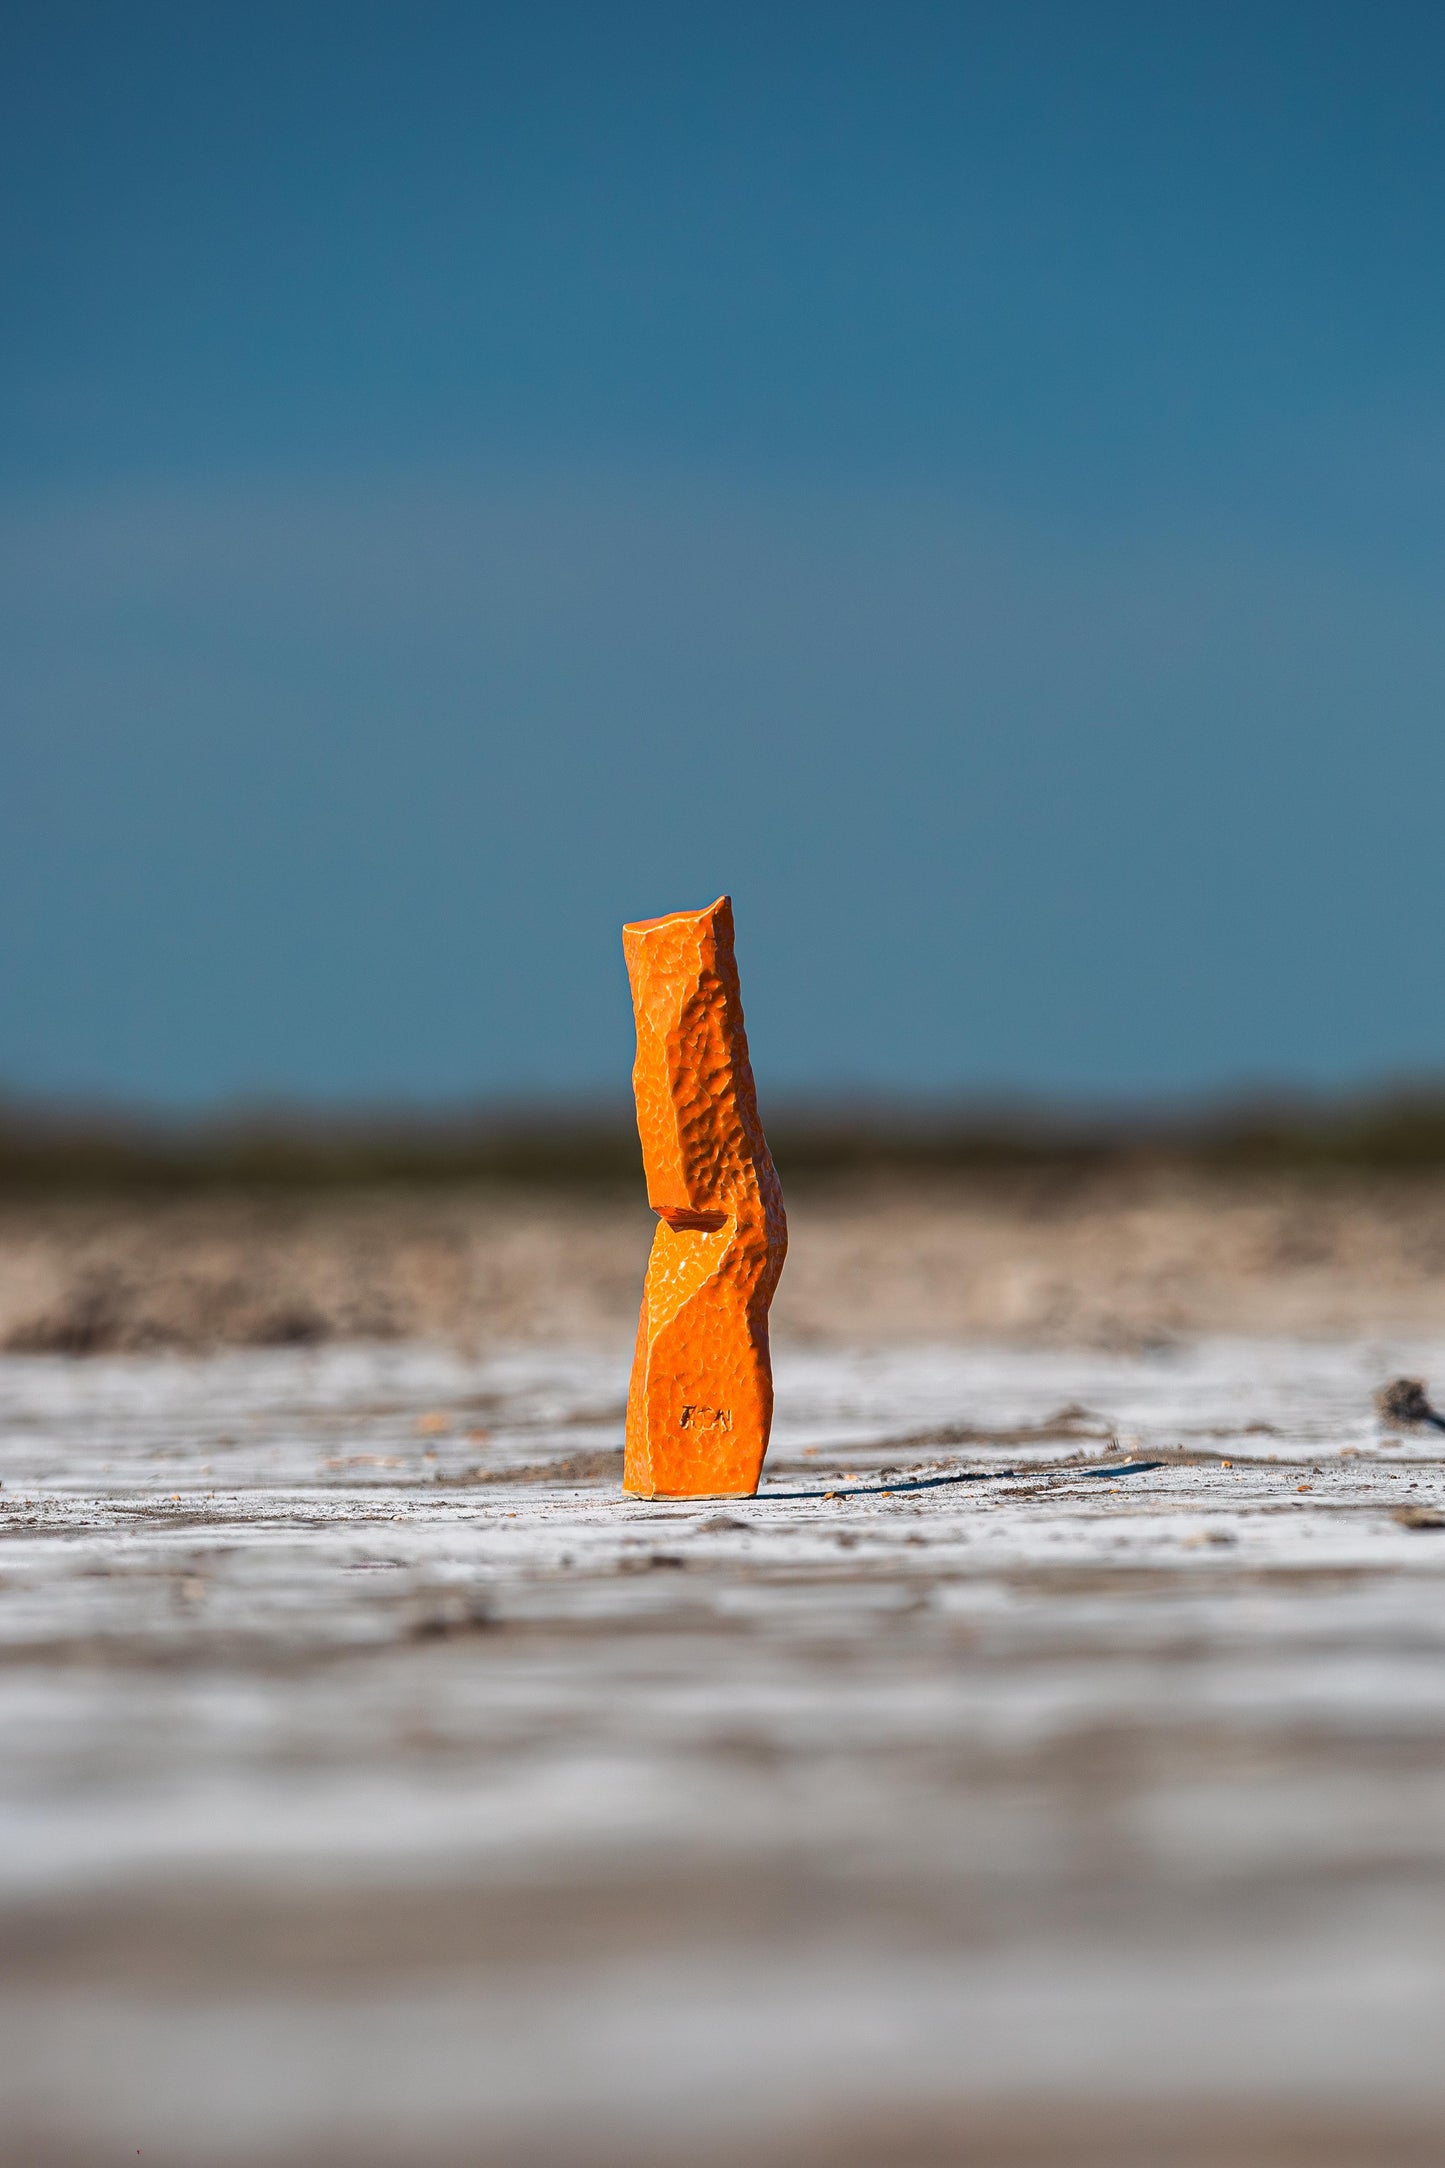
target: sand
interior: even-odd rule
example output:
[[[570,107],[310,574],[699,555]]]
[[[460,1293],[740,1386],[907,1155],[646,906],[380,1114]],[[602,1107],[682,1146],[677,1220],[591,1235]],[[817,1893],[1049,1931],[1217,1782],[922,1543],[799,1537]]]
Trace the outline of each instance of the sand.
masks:
[[[140,2159],[163,2168],[611,2168],[823,2167],[1358,2168],[1438,2161],[1445,2110],[1445,1436],[1382,1427],[1373,1388],[1399,1372],[1445,1383],[1445,1320],[1427,1268],[1435,1199],[1209,1196],[1179,1189],[1104,1199],[833,1198],[794,1209],[796,1281],[780,1313],[776,1442],[759,1500],[647,1505],[616,1488],[628,1336],[649,1222],[630,1210],[509,1200],[14,1215],[3,1247],[7,1331],[35,1347],[99,1267],[119,1289],[89,1356],[12,1351],[0,1372],[0,2157],[51,2168]],[[319,1322],[287,1344],[256,1323],[305,1300]],[[385,1335],[357,1336],[358,1303],[386,1298]]]
[[[1445,1180],[1224,1183],[1167,1171],[1078,1179],[1052,1175],[1006,1184],[859,1185],[790,1195],[791,1253],[773,1315],[779,1340],[822,1344],[983,1336],[1031,1345],[1140,1345],[1212,1331],[1345,1336],[1384,1329],[1445,1332]],[[466,1349],[530,1341],[598,1344],[632,1332],[653,1220],[639,1199],[495,1190],[256,1201],[201,1198],[148,1208],[122,1202],[9,1206],[0,1216],[0,1345],[25,1353],[314,1344],[336,1339],[432,1339]]]

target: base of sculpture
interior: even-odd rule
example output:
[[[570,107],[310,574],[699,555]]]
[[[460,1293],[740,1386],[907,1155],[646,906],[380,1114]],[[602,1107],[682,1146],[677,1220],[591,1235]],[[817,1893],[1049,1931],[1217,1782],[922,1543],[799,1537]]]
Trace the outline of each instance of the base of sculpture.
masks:
[[[624,1488],[635,1495],[665,1497],[752,1495],[758,1487],[771,1425],[773,1394],[766,1326],[753,1323],[723,1273],[738,1236],[730,1222],[715,1231],[679,1230],[664,1220],[657,1230],[643,1299],[630,1396]],[[672,1308],[679,1285],[690,1279],[697,1285],[679,1309]]]

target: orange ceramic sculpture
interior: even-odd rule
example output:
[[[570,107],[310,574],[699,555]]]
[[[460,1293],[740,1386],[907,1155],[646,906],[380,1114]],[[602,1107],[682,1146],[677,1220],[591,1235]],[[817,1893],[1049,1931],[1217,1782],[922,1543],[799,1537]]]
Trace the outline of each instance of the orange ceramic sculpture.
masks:
[[[759,1122],[736,971],[731,901],[725,897],[706,909],[626,925],[622,934],[638,1030],[634,1090],[650,1203],[660,1217],[646,1278],[627,1414],[624,1489],[644,1497],[752,1495],[758,1485],[773,1413],[767,1314],[787,1249],[780,1187]]]

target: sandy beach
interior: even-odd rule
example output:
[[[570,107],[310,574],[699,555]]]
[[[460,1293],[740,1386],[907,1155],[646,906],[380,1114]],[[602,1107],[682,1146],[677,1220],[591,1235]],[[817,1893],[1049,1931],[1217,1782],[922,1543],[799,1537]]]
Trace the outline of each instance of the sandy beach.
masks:
[[[612,2163],[925,2164],[1364,2168],[1439,2159],[1445,1891],[1444,1439],[1382,1424],[1372,1393],[1394,1373],[1445,1379],[1445,1297],[1430,1272],[1445,1196],[1214,1194],[1174,1187],[1108,1198],[873,1194],[801,1200],[778,1319],[778,1426],[758,1500],[647,1504],[620,1495],[621,1408],[648,1215],[616,1204],[483,1198],[30,1209],[7,1222],[0,1397],[0,1950],[0,2108],[9,2158],[58,2167],[139,2158],[170,2168]]]
[[[778,1306],[778,1423],[758,1499],[648,1503],[619,1494],[628,1344],[651,1216],[618,1201],[485,1195],[13,1209],[0,1240],[0,1822],[0,2112],[10,2158],[62,2168],[137,2157],[173,2168],[453,2168],[453,2164],[931,2164],[1362,2168],[1439,2160],[1445,1797],[1445,1436],[1384,1423],[1373,1394],[1393,1374],[1445,1381],[1445,1190],[1212,1188],[1157,1176],[1119,1188],[825,1192],[793,1202],[793,1253]]]
[[[1203,1333],[1355,1335],[1384,1330],[1445,1331],[1445,1181],[1437,1177],[1213,1180],[1166,1168],[1083,1176],[1054,1172],[991,1182],[877,1180],[789,1190],[790,1256],[772,1315],[780,1345],[987,1338],[1027,1345],[1142,1345]],[[199,1196],[156,1205],[102,1200],[9,1204],[0,1214],[0,1344],[16,1352],[92,1353],[422,1338],[469,1350],[531,1341],[600,1344],[631,1338],[653,1221],[638,1194],[494,1188],[258,1198]]]

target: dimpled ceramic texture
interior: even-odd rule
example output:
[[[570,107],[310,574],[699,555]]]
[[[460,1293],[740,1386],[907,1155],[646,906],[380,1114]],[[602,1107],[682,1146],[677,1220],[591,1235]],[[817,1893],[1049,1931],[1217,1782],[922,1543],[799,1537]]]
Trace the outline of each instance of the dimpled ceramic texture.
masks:
[[[786,1227],[780,1188],[758,1117],[735,962],[731,903],[725,896],[707,909],[626,925],[623,938],[636,1018],[637,1054],[633,1080],[649,1200],[659,1217],[645,1285],[628,1405],[624,1489],[643,1497],[750,1495],[757,1489],[773,1414],[767,1314],[786,1253]]]

